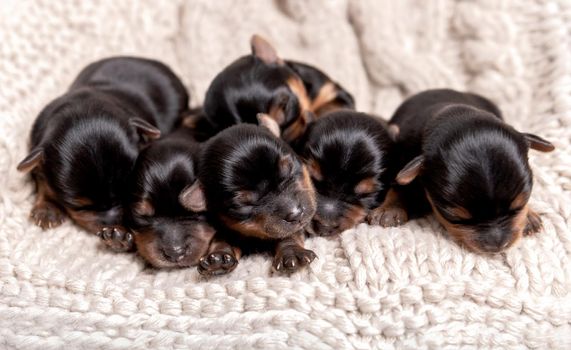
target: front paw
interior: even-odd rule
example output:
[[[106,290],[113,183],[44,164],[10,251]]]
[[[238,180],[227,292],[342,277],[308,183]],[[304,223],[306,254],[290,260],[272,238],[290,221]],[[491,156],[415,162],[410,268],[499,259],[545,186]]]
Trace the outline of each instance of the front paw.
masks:
[[[273,265],[274,270],[281,273],[289,274],[295,272],[300,269],[304,267],[309,265],[317,256],[313,251],[305,249],[299,246],[291,246],[282,249],[277,252],[274,258]]]
[[[30,215],[30,219],[38,226],[45,230],[50,228],[54,228],[61,225],[65,219],[66,215],[60,208],[49,202],[45,201],[40,203],[35,204],[31,211]]]
[[[367,222],[371,225],[379,225],[383,227],[394,227],[402,225],[408,221],[408,215],[405,209],[398,207],[380,207],[373,210],[368,214],[367,218]]]
[[[541,230],[542,226],[542,221],[539,215],[533,211],[529,209],[527,216],[526,226],[525,227],[523,232],[524,236],[529,236]]]
[[[106,227],[97,233],[97,234],[102,240],[107,247],[113,251],[118,252],[125,252],[130,251],[134,249],[134,241],[133,234],[123,228],[119,227]]]
[[[205,256],[201,258],[198,266],[198,270],[200,274],[208,277],[213,276],[223,275],[229,273],[235,269],[238,264],[238,259],[231,252],[224,250],[220,250],[209,253]]]

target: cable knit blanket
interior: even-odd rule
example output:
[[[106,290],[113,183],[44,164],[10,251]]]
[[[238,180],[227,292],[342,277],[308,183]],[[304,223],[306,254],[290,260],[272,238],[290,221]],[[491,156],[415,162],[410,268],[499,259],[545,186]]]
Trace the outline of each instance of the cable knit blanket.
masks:
[[[571,1],[509,0],[454,1],[450,0],[214,1],[47,1],[8,0],[0,2],[0,339],[0,349],[69,349],[92,348],[117,349],[194,348],[281,349],[502,348],[571,349],[571,37]],[[97,239],[67,222],[59,228],[44,232],[27,220],[33,199],[33,184],[15,168],[26,154],[29,128],[42,106],[64,91],[83,66],[105,56],[123,54],[147,56],[165,61],[181,76],[192,95],[192,105],[200,105],[210,80],[228,63],[249,51],[249,37],[256,32],[271,40],[282,56],[318,65],[355,95],[359,110],[389,117],[404,97],[426,88],[449,87],[482,93],[498,103],[510,123],[520,130],[537,133],[554,142],[558,150],[550,154],[530,153],[535,181],[531,204],[543,217],[544,231],[524,240],[506,253],[490,257],[467,252],[448,239],[433,217],[413,221],[402,227],[386,229],[361,225],[334,239],[310,239],[306,245],[320,256],[308,270],[286,278],[270,274],[270,260],[263,256],[245,257],[231,275],[203,281],[195,269],[160,271],[147,268],[135,255],[108,253]]]

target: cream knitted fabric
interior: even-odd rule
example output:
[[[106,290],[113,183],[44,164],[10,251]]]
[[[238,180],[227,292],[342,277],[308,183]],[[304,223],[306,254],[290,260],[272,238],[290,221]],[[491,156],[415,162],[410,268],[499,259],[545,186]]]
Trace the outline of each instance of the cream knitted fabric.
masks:
[[[571,348],[571,1],[490,0],[472,1],[433,0],[237,1],[47,1],[8,0],[0,2],[0,320],[0,348],[34,349],[87,348],[120,349],[174,348],[308,349],[431,348]],[[30,125],[43,106],[66,89],[79,70],[89,62],[109,55],[130,54],[162,59],[180,74],[192,94],[192,105],[200,104],[209,82],[218,71],[240,55],[249,53],[248,41],[253,32],[267,37],[284,57],[316,64],[354,93],[359,110],[389,116],[406,95],[431,87],[450,87],[482,93],[496,101],[514,127],[542,135],[555,143],[557,150],[549,154],[530,153],[536,183],[530,204],[543,216],[544,231],[499,256],[487,257],[467,252],[449,240],[432,217],[408,223],[401,228],[387,229],[362,225],[334,239],[311,239],[306,244],[320,256],[308,270],[287,278],[270,275],[270,260],[263,256],[246,257],[232,274],[205,282],[194,269],[163,271],[148,270],[136,256],[110,253],[101,247],[97,239],[69,223],[44,233],[27,220],[33,199],[33,185],[14,168],[25,155]]]

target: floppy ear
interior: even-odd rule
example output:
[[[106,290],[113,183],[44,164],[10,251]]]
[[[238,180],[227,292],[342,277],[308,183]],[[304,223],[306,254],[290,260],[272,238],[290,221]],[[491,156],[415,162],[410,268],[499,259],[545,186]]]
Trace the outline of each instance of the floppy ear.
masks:
[[[554,150],[555,149],[554,145],[550,142],[536,135],[527,133],[522,133],[525,138],[529,146],[529,148],[540,151],[541,152],[550,152]]]
[[[188,210],[194,212],[201,212],[206,211],[206,202],[203,191],[202,186],[197,179],[192,185],[185,187],[182,191],[179,196],[179,201],[182,206]]]
[[[282,59],[278,57],[277,53],[270,43],[257,34],[254,34],[251,39],[251,44],[252,54],[263,62],[267,64],[272,64],[285,65]]]
[[[392,140],[396,142],[400,133],[400,129],[398,125],[394,124],[389,124],[388,129],[387,128],[390,137]]]
[[[139,134],[148,138],[149,139],[157,139],[161,136],[161,132],[159,129],[148,122],[138,117],[134,117],[129,119],[129,123],[134,127]]]
[[[42,147],[37,147],[32,150],[17,166],[17,170],[21,172],[28,172],[32,170],[38,166],[44,159],[44,151]]]
[[[270,131],[273,135],[279,138],[281,134],[279,125],[278,124],[272,117],[267,114],[263,113],[258,113],[257,116],[258,121],[260,126],[264,127],[265,128]]]
[[[285,155],[280,157],[278,164],[280,175],[285,176],[283,177],[289,176],[292,174],[294,167],[294,162],[293,158],[291,154],[287,154]]]
[[[311,177],[318,181],[322,181],[323,180],[323,176],[320,165],[319,164],[316,160],[312,158],[313,159],[309,159],[306,163],[308,171]]]
[[[424,162],[424,156],[420,155],[422,156],[418,156],[412,160],[397,174],[396,179],[397,183],[401,185],[406,185],[413,181],[420,173],[422,169]]]

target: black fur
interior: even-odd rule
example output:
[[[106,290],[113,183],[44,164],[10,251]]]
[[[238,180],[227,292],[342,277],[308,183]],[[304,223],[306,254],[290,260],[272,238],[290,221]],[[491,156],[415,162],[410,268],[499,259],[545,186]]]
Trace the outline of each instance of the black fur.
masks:
[[[429,195],[438,211],[446,221],[474,232],[475,236],[463,238],[472,242],[478,250],[495,252],[503,249],[515,241],[519,232],[514,232],[514,218],[522,208],[509,207],[519,194],[530,195],[532,188],[532,172],[527,161],[529,145],[525,135],[503,122],[500,111],[492,102],[478,95],[442,89],[425,91],[409,98],[398,108],[390,122],[399,127],[398,145],[402,156],[401,167],[417,156],[423,155],[424,161],[418,178],[402,189],[408,207],[417,215],[423,215],[430,207],[424,196],[424,190]],[[464,208],[469,214],[469,218],[459,218],[452,208]]]
[[[97,217],[87,220],[92,223],[82,225],[91,232],[106,226],[122,225],[123,202],[126,194],[127,180],[135,162],[140,147],[148,142],[148,136],[157,137],[159,132],[168,133],[187,109],[188,95],[181,82],[167,66],[156,61],[129,57],[114,57],[92,63],[82,71],[66,93],[52,102],[40,113],[33,126],[31,134],[31,152],[40,152],[39,163],[32,173],[36,181],[46,181],[56,195],[48,199],[54,206],[74,211],[79,216],[86,214]],[[19,165],[25,168],[28,158]],[[89,205],[81,204],[87,200]]]
[[[239,123],[248,123],[257,124],[256,113],[269,113],[272,106],[278,106],[282,108],[284,113],[284,121],[279,123],[281,128],[285,129],[299,117],[302,111],[298,98],[285,82],[295,76],[295,72],[285,65],[275,64],[267,64],[252,54],[240,58],[233,62],[215,77],[207,91],[204,103],[205,114],[212,127],[217,131]]]
[[[157,267],[179,267],[196,265],[201,257],[205,254],[215,230],[206,222],[206,212],[201,210],[196,212],[186,207],[181,195],[197,181],[197,168],[200,145],[193,139],[193,130],[182,127],[164,138],[153,143],[140,153],[133,174],[129,205],[129,226],[134,232],[138,251],[148,262]]]
[[[377,118],[361,113],[349,111],[338,111],[326,115],[310,125],[306,134],[302,156],[318,168],[319,176],[312,176],[317,194],[317,212],[312,224],[312,229],[316,234],[323,235],[338,233],[359,223],[351,218],[351,212],[358,208],[364,213],[379,206],[383,201],[395,175],[395,165],[393,161],[393,143],[387,131],[385,122]],[[357,185],[367,179],[377,182],[367,193],[356,193]]]
[[[315,211],[315,201],[313,188],[309,182],[309,188],[302,190],[299,183],[309,179],[304,166],[289,146],[262,127],[246,124],[241,124],[226,129],[208,141],[201,156],[199,178],[204,190],[208,211],[222,227],[219,235],[232,244],[239,246],[244,253],[272,250],[283,241],[290,239],[294,235],[302,232],[309,223]]]

